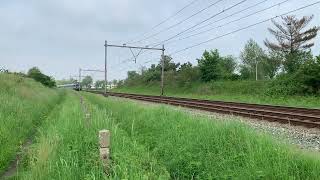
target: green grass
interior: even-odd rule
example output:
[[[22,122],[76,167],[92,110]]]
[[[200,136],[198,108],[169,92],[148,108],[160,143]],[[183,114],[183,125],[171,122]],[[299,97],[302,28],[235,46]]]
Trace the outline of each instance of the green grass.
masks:
[[[23,161],[19,165],[18,172],[13,179],[147,179],[287,179],[318,179],[320,175],[320,159],[319,154],[303,151],[285,143],[277,141],[265,134],[260,134],[246,126],[236,121],[217,121],[209,120],[203,117],[192,116],[182,111],[172,110],[167,106],[160,105],[150,106],[143,105],[125,100],[121,100],[113,98],[105,98],[94,94],[82,93],[85,104],[91,115],[90,120],[85,119],[83,107],[80,103],[80,97],[78,93],[73,91],[68,91],[62,96],[58,91],[45,88],[39,93],[37,88],[43,88],[31,80],[22,80],[18,79],[16,84],[7,85],[4,92],[8,92],[6,98],[18,103],[25,103],[16,109],[13,121],[24,119],[36,119],[20,123],[18,127],[12,126],[26,132],[36,128],[35,138],[32,145],[23,157]],[[98,132],[102,129],[111,129],[111,162],[108,176],[104,174],[99,157]],[[1,106],[1,114],[9,115],[10,108],[15,110],[15,103],[7,105],[9,107]],[[23,92],[29,94],[35,91],[31,96],[18,96],[21,88],[11,88],[20,86],[27,87]],[[0,147],[6,149],[11,144],[5,144]],[[60,102],[55,106],[51,102]],[[21,129],[21,125],[29,130]],[[14,133],[19,134],[14,128]],[[22,82],[27,84],[18,84]]]
[[[204,84],[202,83],[194,83],[189,87],[182,88],[175,85],[169,85],[165,86],[165,95],[170,96],[174,96],[215,100],[229,101],[261,104],[280,105],[298,107],[316,108],[320,108],[320,97],[312,96],[267,96],[264,91],[267,87],[269,82],[267,81],[227,81],[225,82],[217,82]],[[160,86],[157,84],[151,84],[149,85],[144,85],[128,86],[120,87],[111,91],[118,92],[133,93],[155,95],[160,95]]]
[[[23,166],[16,177],[18,179],[103,179],[107,178],[103,171],[99,158],[98,139],[98,131],[102,129],[110,129],[112,132],[112,147],[111,149],[113,162],[110,171],[110,178],[115,179],[144,179],[148,178],[155,179],[161,178],[167,180],[169,176],[164,167],[158,163],[156,159],[149,154],[148,149],[137,143],[134,137],[128,136],[128,133],[119,128],[109,116],[104,109],[100,109],[95,105],[87,103],[92,114],[92,120],[86,121],[80,105],[80,98],[73,93],[68,93],[61,107],[56,108],[48,117],[44,124],[39,130],[35,143],[25,158],[25,162]]]
[[[184,179],[189,179],[193,178],[202,179],[226,179],[230,178],[247,179],[317,179],[320,175],[320,162],[319,155],[306,153],[288,145],[279,142],[266,135],[260,134],[239,123],[227,121],[223,122],[210,121],[204,118],[194,117],[178,111],[172,110],[164,106],[149,107],[147,106],[120,100],[116,100],[110,99],[106,100],[101,97],[86,95],[92,103],[98,104],[101,109],[105,109],[110,116],[117,124],[118,128],[123,130],[136,139],[138,144],[145,146],[150,151],[150,155],[156,158],[166,169],[169,173],[171,178]]]
[[[37,127],[50,111],[59,101],[62,94],[54,90],[46,88],[40,84],[32,80],[9,74],[0,74],[0,86],[1,84],[0,93],[1,100],[0,107],[0,173],[1,174],[11,161],[15,158],[15,154],[19,151],[20,147],[25,141],[26,139],[30,137]]]

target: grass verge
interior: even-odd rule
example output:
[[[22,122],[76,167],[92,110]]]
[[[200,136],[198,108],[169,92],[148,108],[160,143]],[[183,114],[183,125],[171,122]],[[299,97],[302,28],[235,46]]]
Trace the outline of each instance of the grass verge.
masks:
[[[104,109],[99,108],[95,105],[88,103],[86,105],[91,113],[91,119],[85,120],[79,97],[73,93],[69,92],[61,107],[58,107],[50,114],[37,135],[36,142],[31,149],[27,156],[24,164],[21,168],[16,178],[19,179],[105,179],[109,178],[114,179],[168,179],[169,176],[165,169],[149,152],[144,146],[138,144],[134,137],[129,136],[127,132],[119,128],[117,124],[111,119]],[[98,139],[98,131],[102,129],[109,129],[112,133],[112,164],[110,168],[109,177],[104,174],[99,158]]]
[[[37,127],[51,110],[61,99],[62,93],[52,89],[49,89],[30,79],[20,77],[15,75],[5,74],[0,74],[0,85],[1,83],[0,94],[1,99],[0,108],[0,158],[0,175],[4,171],[11,161],[14,160],[15,156],[27,138],[34,132]]]
[[[172,85],[165,86],[165,95],[169,96],[173,96],[204,99],[214,100],[229,101],[249,103],[266,104],[275,105],[279,105],[297,107],[320,108],[320,97],[312,96],[271,96],[265,95],[264,91],[267,87],[268,82],[260,81],[257,82],[253,81],[231,81],[229,82],[217,82],[204,84],[202,83],[195,83],[187,87],[182,88]],[[127,87],[123,87],[117,88],[113,90],[114,92],[135,93],[141,94],[156,95],[160,95],[160,86],[157,84],[151,84],[149,85],[139,85]]]
[[[312,154],[295,148],[277,141],[266,135],[257,133],[246,126],[242,124],[230,121],[222,122],[211,121],[204,118],[194,117],[178,111],[171,110],[167,107],[163,106],[150,107],[122,100],[108,99],[93,95],[86,95],[90,101],[106,111],[118,126],[130,136],[135,138],[137,142],[147,148],[151,156],[155,157],[166,169],[170,173],[170,178],[177,179],[189,179],[193,178],[202,179],[231,179],[235,178],[240,179],[318,179],[320,176],[320,160],[318,154]]]

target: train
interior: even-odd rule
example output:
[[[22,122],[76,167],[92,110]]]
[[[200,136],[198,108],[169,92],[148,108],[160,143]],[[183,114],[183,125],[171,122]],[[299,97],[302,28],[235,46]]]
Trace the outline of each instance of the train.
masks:
[[[73,83],[69,84],[65,84],[56,86],[59,88],[72,89],[77,91],[81,91],[82,89],[81,85],[79,84],[81,83]]]

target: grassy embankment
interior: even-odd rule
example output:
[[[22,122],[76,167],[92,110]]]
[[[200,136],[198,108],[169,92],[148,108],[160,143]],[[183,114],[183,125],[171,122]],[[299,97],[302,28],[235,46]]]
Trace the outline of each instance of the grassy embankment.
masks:
[[[274,140],[266,135],[258,134],[244,125],[232,121],[218,122],[198,117],[191,116],[182,112],[172,110],[164,106],[147,106],[112,98],[106,99],[101,96],[83,93],[86,105],[91,113],[91,120],[85,120],[79,96],[72,92],[67,92],[59,106],[50,106],[51,112],[42,119],[41,125],[37,129],[34,142],[20,164],[19,170],[16,179],[103,179],[107,178],[104,174],[99,160],[97,132],[102,129],[109,129],[112,133],[111,157],[112,161],[109,179],[166,179],[173,178],[184,179],[197,178],[201,179],[224,178],[255,179],[259,178],[268,179],[317,179],[320,175],[320,162],[319,155],[299,150]],[[20,119],[25,119],[24,114],[31,115],[45,105],[38,106],[33,96],[27,96],[32,90],[24,90],[24,95],[16,102],[32,103],[33,107],[23,106],[14,114]],[[48,99],[52,98],[54,93],[58,96],[57,90],[41,89],[51,94],[45,94]],[[27,120],[25,125],[21,121],[18,127],[12,126],[14,136],[20,132],[14,128],[29,125]],[[2,113],[16,108],[8,105],[1,107]],[[6,88],[8,92],[15,92],[14,96],[8,94],[7,99],[13,100],[17,93],[12,89]],[[31,81],[26,81],[34,89],[36,85]],[[5,128],[1,129],[9,131]]]
[[[37,127],[43,120],[50,111],[59,101],[62,94],[54,90],[46,88],[39,83],[32,80],[9,74],[0,74],[0,95],[1,99],[0,108],[0,175],[13,159],[15,159],[15,155],[19,150],[24,142],[30,137]]]
[[[310,96],[272,96],[266,95],[266,90],[269,85],[269,81],[227,81],[225,82],[217,82],[204,84],[202,83],[195,83],[188,87],[182,88],[178,86],[174,85],[169,85],[165,86],[165,95],[170,96],[176,96],[194,98],[206,99],[215,100],[230,101],[262,104],[281,105],[297,107],[320,108],[320,97]],[[160,95],[160,84],[150,84],[148,85],[125,86],[123,87],[117,88],[111,91],[118,92],[133,93],[155,95]]]
[[[109,179],[166,179],[173,178],[184,179],[197,178],[201,179],[224,178],[255,179],[259,178],[266,179],[317,179],[320,175],[320,160],[317,154],[313,154],[299,150],[274,140],[266,135],[258,134],[242,124],[228,121],[224,122],[218,122],[188,115],[182,112],[171,110],[164,106],[147,106],[125,101],[89,94],[84,94],[86,103],[92,115],[91,121],[86,121],[81,109],[79,97],[69,92],[62,106],[49,116],[37,135],[37,142],[33,147],[28,156],[25,167],[19,173],[19,179],[105,179],[99,162],[97,133],[101,129],[110,129],[112,133],[112,139],[111,154],[112,162]]]

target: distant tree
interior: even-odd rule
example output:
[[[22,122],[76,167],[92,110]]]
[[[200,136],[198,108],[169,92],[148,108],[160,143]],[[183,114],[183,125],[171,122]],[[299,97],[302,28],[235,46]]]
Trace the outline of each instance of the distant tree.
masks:
[[[198,59],[198,63],[200,71],[202,81],[207,82],[219,79],[221,75],[221,70],[219,67],[220,56],[218,51],[216,48],[215,50],[207,51],[206,49],[201,58],[202,59]]]
[[[75,79],[72,78],[68,79],[56,80],[56,84],[58,85],[69,84],[75,83],[78,81]]]
[[[91,76],[85,76],[82,81],[81,84],[83,86],[86,88],[90,88],[93,82],[93,80]]]
[[[283,63],[285,72],[292,73],[298,69],[301,65],[301,63],[295,61],[300,60],[297,56],[302,52],[311,48],[310,47],[314,46],[314,42],[309,42],[314,39],[317,35],[319,28],[315,26],[307,30],[303,31],[307,26],[313,18],[313,16],[305,16],[299,19],[294,16],[287,16],[282,18],[282,24],[278,23],[273,20],[273,24],[276,26],[277,30],[269,28],[268,29],[271,34],[275,36],[277,43],[270,42],[267,38],[265,41],[265,45],[271,50],[283,53],[285,60]]]
[[[164,62],[164,71],[173,71],[175,72],[180,65],[180,63],[177,63],[177,64],[172,61],[172,57],[165,55]],[[157,64],[157,69],[161,70],[162,66],[162,63],[160,59],[158,66]]]
[[[234,73],[235,70],[237,66],[236,59],[232,56],[227,56],[225,57],[221,57],[219,63],[219,64],[221,71],[221,75],[223,79],[233,79]]]
[[[30,69],[29,70],[27,74],[27,76],[35,80],[36,81],[37,81],[48,87],[55,87],[56,85],[56,83],[54,79],[53,78],[46,75],[42,73],[39,69],[40,68],[34,67]]]
[[[201,59],[198,59],[198,64],[200,72],[200,76],[202,81],[207,82],[216,80],[221,79],[234,79],[233,76],[235,76],[234,72],[237,66],[237,64],[235,58],[231,56],[225,56],[227,57],[220,56],[220,55],[217,49],[209,51],[205,51],[202,56]]]
[[[142,80],[142,78],[140,74],[135,71],[128,71],[127,74],[127,79],[125,80],[125,84],[130,86],[140,84]]]
[[[193,83],[199,80],[200,78],[198,67],[193,67],[191,63],[189,62],[182,64],[179,68],[177,72],[177,82],[179,86],[189,86]]]
[[[97,80],[95,83],[95,88],[98,89],[103,89],[105,86],[105,81],[103,80]]]
[[[161,79],[161,71],[160,67],[155,65],[156,64],[152,64],[150,68],[145,71],[142,75],[143,75],[143,81],[145,82],[160,81]]]
[[[118,81],[119,80],[114,79],[113,81],[112,79],[112,84],[117,85]]]
[[[266,58],[266,55],[263,49],[252,39],[250,39],[246,44],[243,51],[240,54],[240,58],[242,62],[240,71],[243,77],[250,78],[255,78],[256,80],[261,79],[264,75],[261,66],[262,66],[261,62]]]
[[[280,54],[275,51],[270,51],[267,57],[262,60],[263,72],[264,70],[265,76],[269,79],[271,79],[275,77],[279,71],[281,66],[281,61],[282,63],[283,58]]]

